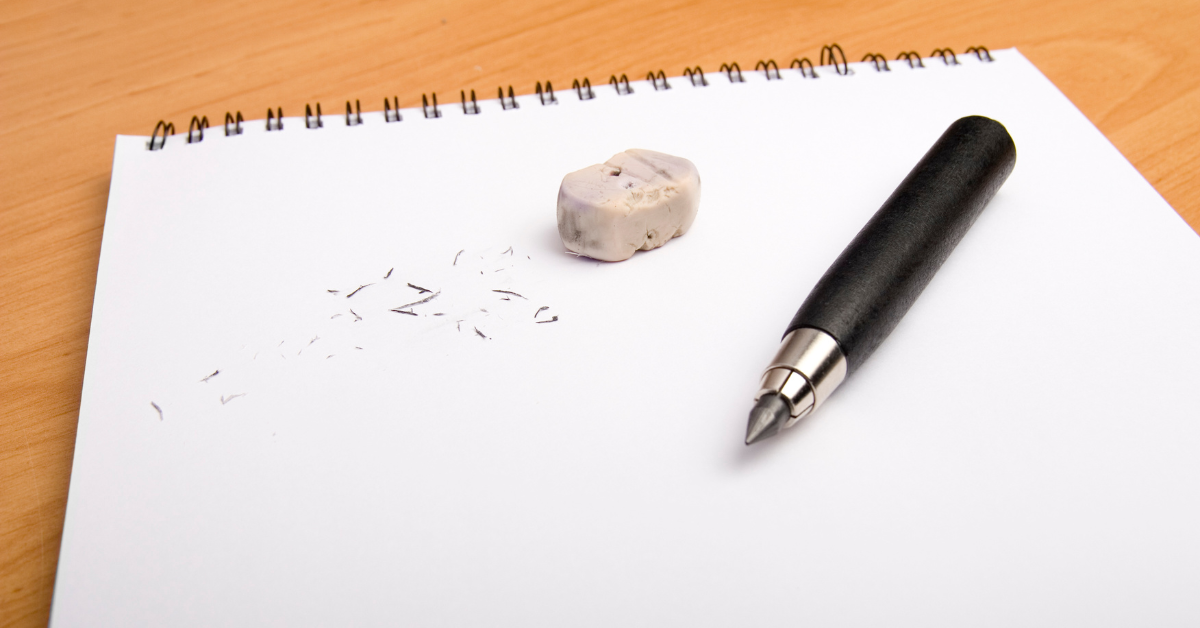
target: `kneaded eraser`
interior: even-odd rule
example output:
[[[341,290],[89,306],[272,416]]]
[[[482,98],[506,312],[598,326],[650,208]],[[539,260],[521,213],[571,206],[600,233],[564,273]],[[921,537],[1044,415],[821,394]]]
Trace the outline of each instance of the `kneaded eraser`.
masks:
[[[557,217],[560,236],[568,251],[603,261],[620,261],[630,258],[638,250],[652,250],[687,232],[697,216],[700,194],[700,177],[694,164],[686,159],[643,149],[630,149],[614,156],[604,163],[591,166],[566,175],[560,187],[557,204]]]

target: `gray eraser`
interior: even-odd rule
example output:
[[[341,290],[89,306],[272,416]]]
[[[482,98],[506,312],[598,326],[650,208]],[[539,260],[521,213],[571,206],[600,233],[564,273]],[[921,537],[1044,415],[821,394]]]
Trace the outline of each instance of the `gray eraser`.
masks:
[[[560,236],[568,251],[603,261],[621,261],[629,258],[638,250],[652,250],[687,232],[697,216],[700,194],[700,179],[696,167],[687,159],[643,149],[630,149],[614,156],[604,163],[591,166],[566,175],[560,187],[557,204],[557,217]]]

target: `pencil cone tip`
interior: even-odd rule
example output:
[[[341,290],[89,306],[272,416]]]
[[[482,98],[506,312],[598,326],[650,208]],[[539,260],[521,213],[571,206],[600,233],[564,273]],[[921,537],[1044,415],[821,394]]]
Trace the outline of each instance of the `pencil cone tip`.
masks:
[[[769,394],[761,396],[750,413],[746,433],[745,444],[750,445],[777,434],[790,415],[789,408],[786,401],[778,394]]]

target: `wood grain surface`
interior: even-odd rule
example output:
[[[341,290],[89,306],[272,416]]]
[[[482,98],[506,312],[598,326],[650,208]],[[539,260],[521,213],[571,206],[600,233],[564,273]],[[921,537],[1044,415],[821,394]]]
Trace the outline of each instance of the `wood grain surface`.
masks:
[[[65,509],[115,134],[148,134],[161,117],[183,130],[194,113],[219,123],[230,109],[259,120],[271,106],[297,116],[306,103],[323,102],[327,112],[338,112],[347,99],[361,99],[365,109],[381,109],[384,96],[398,96],[402,106],[419,106],[421,93],[440,92],[445,103],[466,87],[488,97],[499,84],[530,94],[536,81],[550,80],[561,89],[583,75],[603,83],[614,73],[640,77],[659,68],[674,76],[691,64],[714,69],[727,60],[751,67],[761,58],[817,57],[822,44],[838,41],[855,61],[868,52],[918,51],[927,56],[935,47],[1019,47],[1105,134],[1194,228],[1200,229],[1200,60],[1190,41],[1200,30],[1200,1],[970,0],[851,0],[847,2],[583,1],[436,0],[288,1],[7,0],[0,5],[0,329],[0,626],[40,626],[48,619]]]

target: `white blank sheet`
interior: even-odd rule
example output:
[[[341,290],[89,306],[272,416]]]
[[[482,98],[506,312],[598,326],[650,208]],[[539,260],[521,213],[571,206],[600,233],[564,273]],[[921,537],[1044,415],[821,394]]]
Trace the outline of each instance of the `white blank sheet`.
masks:
[[[398,124],[372,112],[355,128],[330,115],[317,130],[292,117],[278,133],[250,121],[238,137],[210,128],[200,144],[172,136],[162,151],[147,151],[145,137],[117,138],[72,475],[52,616],[52,626],[977,626],[1182,626],[1200,623],[1200,409],[1200,239],[1103,136],[1015,49],[987,63],[895,65],[885,74],[855,63],[851,76],[747,73],[743,84],[712,74],[703,88],[674,77],[669,91],[634,82],[630,96],[599,86],[594,101],[561,91],[555,106],[524,95],[514,111],[487,100],[474,117],[449,104],[435,120],[408,109]],[[788,321],[816,280],[951,122],[974,113],[1005,123],[1018,147],[1015,171],[888,341],[814,416],[760,447],[741,444],[752,395]],[[703,184],[699,217],[688,235],[616,265],[565,255],[555,227],[555,195],[563,175],[631,147],[684,155],[698,166]]]

